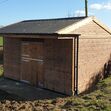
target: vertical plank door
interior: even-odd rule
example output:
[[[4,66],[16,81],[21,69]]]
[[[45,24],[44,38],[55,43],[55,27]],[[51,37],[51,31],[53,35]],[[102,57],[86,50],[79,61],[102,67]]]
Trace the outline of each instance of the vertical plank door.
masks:
[[[22,45],[21,48],[22,53],[21,56],[21,80],[36,86],[43,87],[44,83],[43,67],[43,42],[29,42],[23,41],[21,45]]]

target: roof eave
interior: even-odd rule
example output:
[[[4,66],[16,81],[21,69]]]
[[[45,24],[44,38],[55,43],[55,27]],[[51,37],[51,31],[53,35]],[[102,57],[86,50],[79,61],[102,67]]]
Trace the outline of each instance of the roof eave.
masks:
[[[65,37],[77,37],[81,35],[79,34],[65,34],[51,33],[0,33],[1,36],[6,37],[12,37],[16,38],[17,37],[22,37],[20,38],[24,37],[27,38],[25,37],[30,38],[28,37],[35,38],[43,38],[41,37],[46,38],[52,38]]]

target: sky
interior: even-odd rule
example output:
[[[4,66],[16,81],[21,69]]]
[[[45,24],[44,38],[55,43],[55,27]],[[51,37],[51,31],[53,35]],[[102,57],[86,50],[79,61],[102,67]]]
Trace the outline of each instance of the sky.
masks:
[[[84,1],[86,0],[0,0],[0,26],[3,26],[7,25],[24,20],[35,19],[56,18],[73,17],[80,16],[84,16]],[[111,28],[111,0],[88,0],[88,6],[89,16],[96,16],[98,19]]]

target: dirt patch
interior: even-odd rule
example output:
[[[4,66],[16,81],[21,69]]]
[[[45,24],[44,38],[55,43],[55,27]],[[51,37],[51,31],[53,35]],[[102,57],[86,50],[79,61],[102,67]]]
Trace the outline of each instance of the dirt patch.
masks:
[[[0,111],[51,111],[55,109],[55,108],[58,109],[57,106],[63,105],[64,103],[65,102],[61,99],[53,100],[54,99],[50,100],[43,100],[27,101],[18,101],[22,99],[21,98],[13,94],[10,94],[4,91],[0,90],[0,101],[1,99],[0,104]],[[60,111],[62,110],[58,110],[56,111]]]
[[[32,101],[24,102],[19,101],[21,102],[14,101],[11,101],[5,100],[7,101],[2,101],[0,104],[1,104],[0,107],[1,105],[0,110],[3,111],[47,111],[51,110],[49,111],[53,110],[54,106],[55,105],[44,103],[46,104],[42,103],[41,103],[37,101],[31,102]]]

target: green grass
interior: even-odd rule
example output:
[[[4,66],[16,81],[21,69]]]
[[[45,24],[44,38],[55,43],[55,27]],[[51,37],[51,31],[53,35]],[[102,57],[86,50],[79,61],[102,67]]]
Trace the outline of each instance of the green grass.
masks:
[[[0,69],[0,78],[3,74],[3,66],[1,64]]]
[[[99,82],[96,87],[97,87],[97,90],[96,90],[89,94],[85,94],[77,97],[70,97],[62,98],[58,98],[54,100],[48,100],[44,101],[42,100],[38,102],[38,106],[42,104],[47,103],[47,108],[50,108],[47,110],[56,111],[61,111],[62,109],[66,109],[66,111],[111,111],[111,76],[109,76],[109,77]]]
[[[3,47],[0,47],[0,76],[4,75],[3,74]],[[0,46],[3,46],[3,39],[4,38],[0,37]]]
[[[4,38],[0,37],[0,46],[3,46],[3,39]]]

